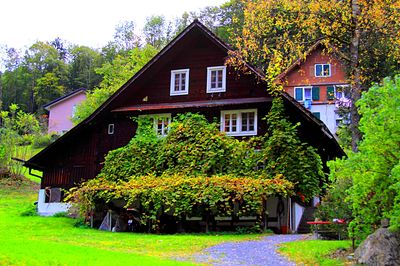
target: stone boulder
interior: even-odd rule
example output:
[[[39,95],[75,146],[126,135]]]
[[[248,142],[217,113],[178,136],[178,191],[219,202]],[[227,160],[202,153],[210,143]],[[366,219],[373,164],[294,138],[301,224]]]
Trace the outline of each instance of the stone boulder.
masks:
[[[400,265],[400,233],[393,233],[388,230],[388,228],[380,228],[375,232],[367,237],[367,238],[356,250],[354,254],[356,261],[361,264],[383,266],[396,265]]]

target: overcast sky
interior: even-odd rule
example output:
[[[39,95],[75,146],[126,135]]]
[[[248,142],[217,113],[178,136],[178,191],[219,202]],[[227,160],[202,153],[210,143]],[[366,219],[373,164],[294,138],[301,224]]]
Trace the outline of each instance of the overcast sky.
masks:
[[[153,15],[163,15],[169,20],[180,16],[186,11],[197,11],[202,7],[219,5],[227,1],[227,0],[133,0],[111,0],[107,1],[95,0],[69,0],[65,1],[55,0],[0,0],[1,13],[0,14],[0,45],[5,45],[16,48],[26,48],[38,40],[43,41],[49,41],[54,40],[57,36],[74,44],[84,45],[96,48],[100,48],[113,38],[115,26],[119,23],[126,20],[135,22],[138,28],[142,28],[145,21],[146,17]]]

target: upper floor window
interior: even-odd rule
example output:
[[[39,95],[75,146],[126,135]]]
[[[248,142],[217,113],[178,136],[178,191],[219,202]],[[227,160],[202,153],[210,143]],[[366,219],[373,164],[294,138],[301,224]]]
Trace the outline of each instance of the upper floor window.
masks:
[[[168,133],[168,127],[171,122],[171,115],[170,113],[166,113],[164,114],[146,115],[142,115],[139,117],[145,117],[150,118],[150,120],[153,124],[154,129],[157,135],[162,136],[166,136]]]
[[[227,135],[234,136],[244,136],[257,135],[257,109],[250,109],[246,110],[233,110],[221,111],[221,131],[226,132]]]
[[[225,92],[226,90],[226,66],[218,66],[214,67],[208,67],[207,70],[207,93],[221,92]]]
[[[331,76],[331,65],[329,64],[315,64],[315,76],[318,77],[327,77]]]
[[[176,95],[187,95],[189,91],[189,69],[181,69],[177,70],[172,70],[171,73],[170,90],[170,94],[171,96]]]

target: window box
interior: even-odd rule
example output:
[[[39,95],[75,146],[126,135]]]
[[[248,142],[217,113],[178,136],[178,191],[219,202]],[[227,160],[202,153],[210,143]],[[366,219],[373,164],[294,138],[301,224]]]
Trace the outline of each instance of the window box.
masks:
[[[177,70],[173,70],[171,71],[170,90],[170,94],[171,96],[182,95],[187,95],[189,92],[189,69],[181,69]]]
[[[226,91],[226,66],[218,66],[214,67],[208,67],[207,70],[207,93],[211,93],[224,92]]]
[[[245,110],[231,110],[221,111],[221,121],[220,130],[228,135],[233,136],[246,136],[257,135],[257,109],[249,109]]]

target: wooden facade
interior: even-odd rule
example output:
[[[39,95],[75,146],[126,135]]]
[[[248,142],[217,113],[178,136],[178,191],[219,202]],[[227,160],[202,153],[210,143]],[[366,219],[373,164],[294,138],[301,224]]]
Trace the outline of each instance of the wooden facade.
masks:
[[[105,103],[89,117],[27,162],[25,166],[43,171],[41,188],[50,187],[70,188],[84,180],[94,178],[101,169],[104,158],[108,151],[126,145],[136,132],[136,124],[130,119],[139,115],[169,113],[172,117],[178,113],[195,112],[203,114],[211,121],[215,119],[219,122],[222,110],[257,109],[258,118],[257,135],[265,134],[267,126],[262,118],[268,113],[273,98],[268,93],[266,89],[266,83],[262,81],[262,76],[249,65],[250,74],[239,73],[227,66],[226,74],[226,92],[210,93],[206,92],[207,72],[207,67],[218,66],[223,66],[228,55],[229,47],[220,40],[199,22],[195,21],[178,36],[157,55],[141,70],[126,83]],[[288,94],[283,93],[286,108],[293,122],[300,122],[299,134],[302,139],[317,148],[323,161],[345,155],[334,137],[324,125],[302,106],[291,98]],[[171,71],[178,69],[190,69],[189,76],[189,90],[187,95],[170,96]],[[113,124],[113,134],[109,134],[109,124]]]

